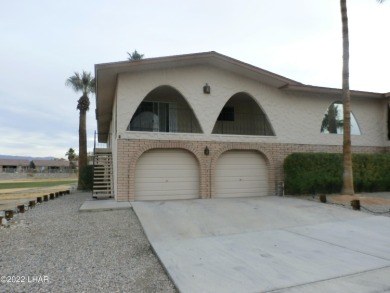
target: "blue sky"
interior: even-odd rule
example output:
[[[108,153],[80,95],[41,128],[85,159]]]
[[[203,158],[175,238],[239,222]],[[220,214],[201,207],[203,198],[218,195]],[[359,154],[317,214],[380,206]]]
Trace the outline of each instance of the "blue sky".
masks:
[[[45,156],[64,157],[69,147],[78,148],[78,120],[77,101],[80,95],[65,86],[65,80],[76,71],[94,71],[94,64],[127,60],[127,53],[136,50],[145,54],[144,58],[210,51],[215,51],[306,84],[331,87],[341,87],[341,20],[338,0],[282,0],[274,1],[264,0],[242,1],[184,0],[149,1],[115,0],[51,1],[45,0],[30,1],[26,0],[10,1],[1,0],[0,5],[0,34],[1,38],[0,55],[1,72],[0,85],[0,129],[1,137],[0,154],[7,155]],[[379,92],[390,92],[390,40],[389,36],[390,26],[390,0],[380,6],[375,0],[350,0],[348,4],[351,54],[350,76],[352,89]],[[88,146],[91,151],[93,144],[93,133],[96,128],[96,121],[94,115],[95,97],[91,96],[91,109],[88,114]]]

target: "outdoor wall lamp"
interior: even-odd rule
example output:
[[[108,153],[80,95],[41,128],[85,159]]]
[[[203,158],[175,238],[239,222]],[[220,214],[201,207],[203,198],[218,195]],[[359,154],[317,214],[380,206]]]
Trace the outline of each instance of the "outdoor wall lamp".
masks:
[[[204,150],[204,154],[207,156],[208,156],[210,152],[208,147],[206,146]]]
[[[203,92],[206,94],[210,94],[211,90],[210,85],[209,87],[208,83],[206,83],[203,88]]]

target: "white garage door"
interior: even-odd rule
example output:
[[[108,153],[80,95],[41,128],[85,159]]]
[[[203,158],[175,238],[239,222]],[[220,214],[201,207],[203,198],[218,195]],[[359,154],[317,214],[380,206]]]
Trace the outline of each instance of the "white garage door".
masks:
[[[214,197],[218,198],[237,197],[246,197],[263,196],[268,194],[268,169],[265,161],[259,153],[254,151],[229,151],[222,154],[218,160],[216,168],[215,189],[216,191]]]
[[[190,199],[199,198],[199,170],[197,162],[194,156],[186,150],[173,149],[163,150],[153,150],[145,152],[139,159],[136,166],[135,183],[135,200],[157,200],[180,199]]]

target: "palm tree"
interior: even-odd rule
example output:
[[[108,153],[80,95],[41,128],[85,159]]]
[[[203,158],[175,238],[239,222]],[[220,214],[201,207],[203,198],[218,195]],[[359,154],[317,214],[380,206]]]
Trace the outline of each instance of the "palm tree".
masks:
[[[353,179],[352,158],[351,135],[351,123],[350,114],[351,110],[350,103],[349,78],[349,35],[348,28],[347,5],[346,0],[340,0],[341,15],[342,21],[343,56],[342,83],[343,109],[344,118],[343,147],[343,179],[342,194],[349,195],[353,195],[354,193]],[[376,0],[381,4],[387,0]]]
[[[71,168],[74,169],[75,167],[75,166],[73,162],[77,157],[77,156],[74,149],[73,148],[69,148],[69,150],[67,151],[65,155],[66,155],[69,161]]]
[[[80,111],[79,120],[79,160],[78,158],[79,168],[78,189],[83,189],[84,187],[82,181],[80,178],[80,172],[87,164],[87,145],[86,122],[86,113],[89,109],[90,103],[88,96],[91,93],[95,93],[95,78],[92,78],[91,73],[83,71],[81,75],[79,73],[75,72],[73,76],[69,77],[66,81],[66,86],[70,86],[75,92],[82,92],[82,95],[78,101],[77,109]]]
[[[136,51],[138,50],[136,50],[132,53],[127,52],[128,56],[129,54],[128,60],[131,61],[141,60],[144,56],[144,54],[140,54]]]
[[[347,7],[346,0],[340,0],[341,15],[342,21],[343,56],[342,83],[343,111],[344,126],[343,137],[343,184],[341,193],[347,195],[353,195],[354,193],[353,179],[352,160],[351,133],[350,113],[351,109],[350,104],[349,77],[349,39],[348,26]]]

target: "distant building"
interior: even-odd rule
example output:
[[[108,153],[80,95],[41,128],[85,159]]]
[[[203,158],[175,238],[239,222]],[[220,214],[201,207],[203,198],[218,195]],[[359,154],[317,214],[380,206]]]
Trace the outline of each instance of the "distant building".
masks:
[[[29,168],[30,164],[29,160],[15,159],[0,159],[0,172],[7,173],[27,172]]]
[[[70,166],[69,161],[63,160],[32,160],[30,164],[31,168],[36,172],[45,173],[61,173],[68,172],[70,168]]]

